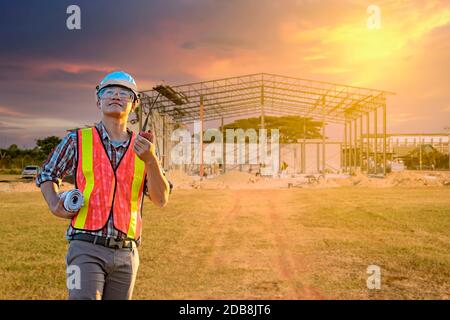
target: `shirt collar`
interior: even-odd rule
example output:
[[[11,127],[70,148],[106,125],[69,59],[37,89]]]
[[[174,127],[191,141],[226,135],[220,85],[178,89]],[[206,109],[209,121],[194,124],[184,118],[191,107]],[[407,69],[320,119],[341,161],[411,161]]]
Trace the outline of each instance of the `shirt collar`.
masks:
[[[103,141],[106,143],[111,143],[111,140],[105,127],[102,121],[100,121],[100,122],[96,124],[96,128],[98,129]],[[117,147],[126,147],[128,144],[130,140],[131,139],[127,139],[120,145]],[[130,137],[132,136],[132,132],[127,127],[127,132]]]

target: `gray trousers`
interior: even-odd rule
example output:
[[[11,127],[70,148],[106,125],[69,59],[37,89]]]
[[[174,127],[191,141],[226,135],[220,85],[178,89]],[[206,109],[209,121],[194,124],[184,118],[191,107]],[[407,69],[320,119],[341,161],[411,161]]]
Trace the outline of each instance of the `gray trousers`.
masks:
[[[127,300],[131,299],[139,263],[139,256],[137,248],[133,244],[133,248],[114,249],[79,240],[74,240],[70,242],[66,258],[67,270],[67,285],[69,293],[69,300]]]

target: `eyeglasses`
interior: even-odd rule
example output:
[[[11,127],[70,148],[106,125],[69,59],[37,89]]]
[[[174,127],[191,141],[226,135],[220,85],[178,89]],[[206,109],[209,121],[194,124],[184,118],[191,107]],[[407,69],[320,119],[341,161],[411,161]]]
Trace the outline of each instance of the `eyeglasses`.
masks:
[[[106,88],[99,91],[99,97],[104,98],[106,99],[111,98],[117,93],[118,93],[120,99],[123,100],[127,100],[129,101],[134,100],[134,93],[129,90],[123,89]]]

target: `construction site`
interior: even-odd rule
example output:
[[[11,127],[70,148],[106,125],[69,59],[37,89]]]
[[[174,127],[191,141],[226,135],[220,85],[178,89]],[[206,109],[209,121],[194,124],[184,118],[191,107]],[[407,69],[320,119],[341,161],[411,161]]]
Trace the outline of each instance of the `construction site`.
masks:
[[[180,300],[174,303],[151,304],[146,316],[160,311],[169,318],[224,318],[224,306],[272,305],[271,312],[257,315],[277,319],[285,305],[275,308],[276,300],[450,300],[450,72],[450,9],[448,0],[420,1],[318,1],[296,0],[274,1],[197,1],[175,0],[171,1],[55,1],[2,1],[1,33],[0,92],[0,234],[9,242],[0,248],[0,300],[132,299],[137,300]],[[176,304],[216,309],[210,314],[182,314]],[[299,313],[298,305],[290,303],[289,315]]]
[[[136,131],[140,130],[144,118],[149,117],[150,127],[156,134],[156,143],[162,165],[177,187],[233,187],[223,181],[235,181],[241,188],[243,182],[252,187],[264,187],[264,181],[271,186],[289,187],[318,185],[329,186],[359,184],[362,179],[372,185],[392,185],[392,180],[418,185],[446,185],[450,183],[447,172],[433,173],[438,167],[435,160],[428,159],[433,152],[449,157],[449,134],[388,134],[389,97],[396,93],[386,91],[264,73],[170,86],[165,84],[156,86],[152,89],[141,93],[141,106],[130,122]],[[225,124],[236,119],[256,117],[260,120],[256,131],[266,128],[266,117],[298,116],[298,126],[304,129],[303,137],[292,143],[279,143],[277,169],[265,174],[258,159],[252,157],[249,153],[248,135],[242,138],[245,162],[238,164],[229,161],[238,152],[237,147],[225,148]],[[223,143],[220,155],[216,155],[214,164],[203,162],[203,151],[199,161],[195,162],[193,154],[188,162],[182,165],[174,163],[170,152],[179,141],[170,136],[176,129],[186,128],[192,132],[192,126],[196,122],[203,139],[198,139],[200,150],[205,151],[208,142],[204,141],[204,132],[214,126],[220,131]],[[321,137],[312,139],[308,137],[306,120],[318,122]],[[414,155],[417,163],[404,164]],[[330,138],[329,130],[336,135],[341,138]],[[285,163],[285,168],[279,168],[281,163]],[[413,172],[405,171],[413,168]],[[419,170],[432,171],[427,173]]]

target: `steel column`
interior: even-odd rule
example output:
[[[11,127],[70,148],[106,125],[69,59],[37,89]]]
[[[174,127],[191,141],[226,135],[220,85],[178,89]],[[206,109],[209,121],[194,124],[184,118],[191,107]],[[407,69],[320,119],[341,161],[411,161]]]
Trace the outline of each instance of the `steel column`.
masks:
[[[363,115],[361,115],[359,119],[360,119],[360,139],[359,150],[360,154],[359,155],[360,167],[360,171],[362,174],[363,170]]]
[[[344,172],[348,172],[348,167],[347,150],[347,122],[345,122],[344,125],[344,144],[343,153],[342,157],[343,157],[344,168]]]
[[[203,177],[204,175],[203,155],[203,120],[204,112],[203,99],[203,95],[200,95],[200,146],[199,150],[200,154],[200,177]]]
[[[370,161],[369,163],[370,155],[370,113],[369,111],[366,115],[366,133],[367,139],[366,143],[367,151],[366,149],[367,167],[367,174],[371,173],[370,172]]]
[[[358,157],[357,152],[358,147],[357,140],[357,121],[356,119],[352,120],[354,121],[354,159],[355,169],[354,167],[355,172],[356,172],[358,165],[357,161]]]
[[[301,157],[302,161],[302,173],[306,173],[306,164],[305,166],[306,158],[305,154],[306,150],[306,119],[307,118],[303,117],[303,136],[302,153]]]
[[[422,170],[422,145],[423,139],[421,134],[419,137],[419,170]]]
[[[325,123],[326,122],[322,121],[322,167],[323,173],[325,173],[326,167],[326,152],[325,135]]]
[[[225,134],[224,123],[224,119],[225,118],[221,117],[221,124],[222,142],[222,163],[223,173],[227,172],[226,171],[226,151]]]
[[[352,132],[352,124],[350,119],[349,124],[349,170],[350,168],[349,172],[352,173],[353,173],[353,149]]]
[[[319,174],[320,170],[320,146],[318,142],[316,145],[316,163],[317,171]]]
[[[374,112],[374,167],[374,173],[376,174],[378,173],[377,166],[377,160],[378,144],[377,125],[377,117],[378,109],[375,109]]]
[[[265,122],[264,105],[265,101],[264,100],[264,85],[262,85],[261,88],[261,129],[264,129],[265,127]]]

